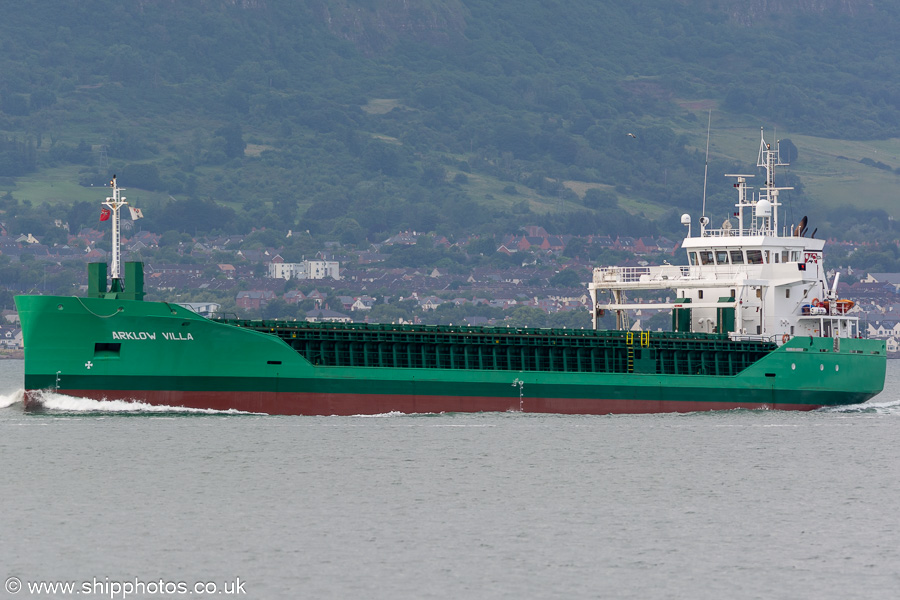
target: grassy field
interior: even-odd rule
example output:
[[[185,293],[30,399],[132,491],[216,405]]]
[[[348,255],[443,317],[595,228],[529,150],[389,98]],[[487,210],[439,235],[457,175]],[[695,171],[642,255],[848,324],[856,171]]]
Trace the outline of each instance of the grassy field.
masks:
[[[12,192],[17,199],[30,201],[35,206],[46,203],[51,205],[55,205],[60,203],[69,204],[79,201],[95,201],[100,202],[105,195],[104,191],[87,188],[78,185],[79,173],[80,166],[67,166],[48,169],[44,169],[30,175],[17,178],[15,186],[2,188]]]
[[[900,176],[892,170],[900,167],[900,139],[873,141],[846,141],[794,134],[788,130],[765,123],[765,139],[790,138],[798,149],[799,157],[792,165],[782,168],[781,173],[790,172],[800,177],[810,204],[810,217],[814,216],[814,207],[832,210],[845,205],[863,209],[882,209],[895,218],[900,218],[898,195]],[[18,199],[28,201],[35,206],[64,204],[86,201],[99,205],[106,196],[107,189],[78,186],[80,166],[69,165],[41,170],[28,176],[17,178],[14,185],[0,186],[0,192],[11,191]],[[507,211],[524,202],[535,214],[586,210],[581,202],[543,196],[525,186],[480,173],[467,173],[447,167],[447,178],[452,181],[458,174],[463,173],[468,181],[461,186],[478,202]],[[711,157],[737,161],[749,166],[755,164],[759,145],[760,124],[748,122],[729,125],[717,124],[714,113],[709,146]],[[651,220],[662,216],[670,207],[649,200],[617,193],[610,185],[571,180],[562,182],[582,199],[587,189],[596,188],[616,192],[621,207],[633,214],[642,214]],[[706,104],[700,102],[695,111],[697,122],[683,121],[676,125],[669,123],[677,132],[687,134],[692,147],[704,150],[706,142]],[[161,206],[169,194],[128,188],[126,195],[130,204],[138,206]],[[395,100],[373,100],[366,108],[373,113],[388,110],[397,105]],[[247,154],[252,156],[274,147],[261,143],[248,145]],[[709,184],[717,186],[725,185],[721,173],[709,172]],[[861,163],[862,158],[889,165],[890,171]],[[388,142],[401,143],[394,138],[371,134]],[[446,155],[457,161],[467,160],[465,155]],[[235,209],[240,209],[240,202],[223,203]],[[760,185],[762,179],[755,177],[750,184]],[[308,206],[301,201],[301,212]]]
[[[525,201],[531,212],[539,213],[569,212],[588,209],[579,201],[543,196],[526,186],[479,173],[470,173],[451,168],[446,168],[448,180],[452,181],[459,174],[464,174],[469,182],[461,186],[477,201],[506,211]],[[590,182],[567,180],[562,182],[564,186],[577,194],[581,200],[588,189],[594,188],[611,191],[617,195],[620,207],[633,214],[643,214],[652,219],[659,217],[667,211],[668,207],[642,199],[625,196],[615,191],[614,186]],[[467,160],[467,156],[446,154],[457,162]],[[517,192],[511,194],[507,190],[513,186]]]
[[[643,214],[649,218],[655,219],[663,215],[668,209],[668,207],[652,202],[623,195],[615,190],[614,186],[606,184],[568,180],[563,182],[565,186],[573,191],[581,198],[583,198],[588,189],[597,189],[611,192],[617,196],[619,201],[619,206],[623,209],[633,214]]]
[[[803,181],[808,195],[812,200],[832,209],[845,205],[850,205],[860,209],[882,209],[895,218],[900,218],[900,204],[897,200],[900,189],[900,176],[894,172],[863,164],[858,161],[865,158],[886,164],[893,168],[900,168],[900,140],[892,139],[874,142],[848,142],[801,136],[791,139],[798,148],[799,159],[792,169]]]
[[[860,163],[861,159],[867,158],[896,168],[900,167],[900,138],[877,141],[848,141],[793,134],[789,131],[767,127],[765,134],[767,141],[789,138],[798,149],[798,159],[788,167],[782,167],[781,172],[791,172],[800,178],[812,206],[819,205],[828,210],[848,205],[861,209],[882,209],[895,218],[900,218],[900,203],[897,196],[900,191],[900,174]],[[755,165],[759,144],[759,125],[712,130],[710,145],[710,154]],[[710,178],[720,175],[710,173]],[[755,177],[757,186],[761,180]]]
[[[447,169],[447,178],[452,181],[460,172],[467,177],[469,182],[461,185],[475,201],[481,203],[507,210],[520,203],[525,202],[532,211],[539,213],[553,212],[559,210],[561,206],[566,210],[572,210],[578,206],[571,202],[542,196],[533,190],[523,185],[501,180],[487,175],[476,173],[466,173],[453,169]],[[507,190],[511,185],[517,191],[510,194]]]
[[[95,203],[99,206],[109,193],[109,189],[105,187],[84,187],[78,184],[80,166],[65,166],[45,169],[29,175],[17,178],[15,187],[0,187],[0,189],[12,191],[13,195],[20,200],[29,201],[34,206],[45,204],[53,206],[59,204],[70,205],[76,202],[84,201]],[[129,203],[136,206],[141,206],[152,199],[158,201],[169,197],[164,193],[126,188],[125,195]]]

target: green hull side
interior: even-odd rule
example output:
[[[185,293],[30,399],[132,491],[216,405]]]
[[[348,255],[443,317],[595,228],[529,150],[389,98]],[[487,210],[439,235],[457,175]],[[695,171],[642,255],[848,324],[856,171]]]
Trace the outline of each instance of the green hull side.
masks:
[[[25,389],[94,390],[134,391],[133,398],[148,390],[330,395],[507,398],[518,401],[520,380],[523,399],[543,399],[543,406],[571,412],[567,407],[589,407],[592,400],[641,401],[652,409],[653,403],[762,405],[794,408],[861,403],[883,390],[886,366],[885,342],[876,340],[841,339],[836,350],[832,338],[796,338],[735,376],[669,375],[630,373],[571,373],[314,366],[275,336],[209,321],[181,307],[164,303],[66,297],[20,296],[16,298],[25,340]],[[116,352],[96,344],[121,344]]]

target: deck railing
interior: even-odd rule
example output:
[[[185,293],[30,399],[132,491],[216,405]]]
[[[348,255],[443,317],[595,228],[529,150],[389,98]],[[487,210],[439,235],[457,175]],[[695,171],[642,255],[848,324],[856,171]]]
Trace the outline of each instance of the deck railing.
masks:
[[[631,283],[661,281],[683,279],[691,277],[691,267],[685,266],[680,266],[664,265],[666,266],[642,267],[599,267],[594,269],[593,283],[613,282],[618,283]]]

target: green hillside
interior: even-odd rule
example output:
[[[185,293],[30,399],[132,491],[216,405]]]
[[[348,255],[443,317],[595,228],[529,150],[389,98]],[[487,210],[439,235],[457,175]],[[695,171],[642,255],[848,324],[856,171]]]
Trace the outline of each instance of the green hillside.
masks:
[[[797,187],[789,196],[790,210],[810,212],[823,234],[896,237],[887,215],[900,216],[893,194],[900,167],[900,82],[894,78],[900,58],[893,49],[900,8],[850,0],[768,2],[765,11],[748,3],[650,0],[637,6],[607,1],[403,0],[273,0],[188,2],[88,0],[61,2],[4,3],[0,35],[0,189],[10,192],[0,202],[12,233],[45,210],[65,215],[73,228],[93,221],[98,187],[116,172],[131,201],[146,209],[145,227],[158,231],[247,231],[252,228],[309,230],[313,236],[361,245],[405,228],[448,235],[512,232],[524,224],[539,224],[556,233],[678,233],[678,214],[698,210],[702,193],[707,114],[713,112],[708,203],[711,215],[729,215],[733,189],[720,173],[753,169],[761,126],[796,145],[797,157],[782,183]]]

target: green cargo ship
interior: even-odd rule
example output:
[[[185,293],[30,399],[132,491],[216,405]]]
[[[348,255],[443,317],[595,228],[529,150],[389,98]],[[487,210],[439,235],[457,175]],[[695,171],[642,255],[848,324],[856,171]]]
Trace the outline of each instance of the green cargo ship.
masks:
[[[123,400],[158,405],[280,414],[321,415],[511,411],[575,414],[643,413],[762,408],[798,410],[864,402],[883,390],[886,366],[885,342],[861,338],[851,302],[836,298],[837,281],[828,289],[821,256],[825,241],[806,236],[805,220],[778,235],[778,189],[774,184],[774,167],[780,165],[778,151],[761,140],[758,164],[766,170],[766,181],[756,196],[748,194],[747,175],[736,175],[738,222],[713,230],[703,215],[698,236],[690,236],[690,217],[686,215],[688,266],[595,269],[589,289],[593,303],[594,330],[354,324],[206,319],[177,304],[144,301],[142,264],[125,262],[123,279],[119,262],[119,210],[127,205],[113,178],[111,197],[104,203],[112,215],[113,251],[108,283],[106,263],[89,264],[89,297],[16,296],[24,340],[26,404],[37,404],[45,391],[101,400]],[[633,330],[630,312],[652,308],[672,310],[672,333]],[[676,296],[673,302],[628,302],[628,292],[661,289]],[[606,310],[616,314],[616,330],[598,331],[599,318]]]

